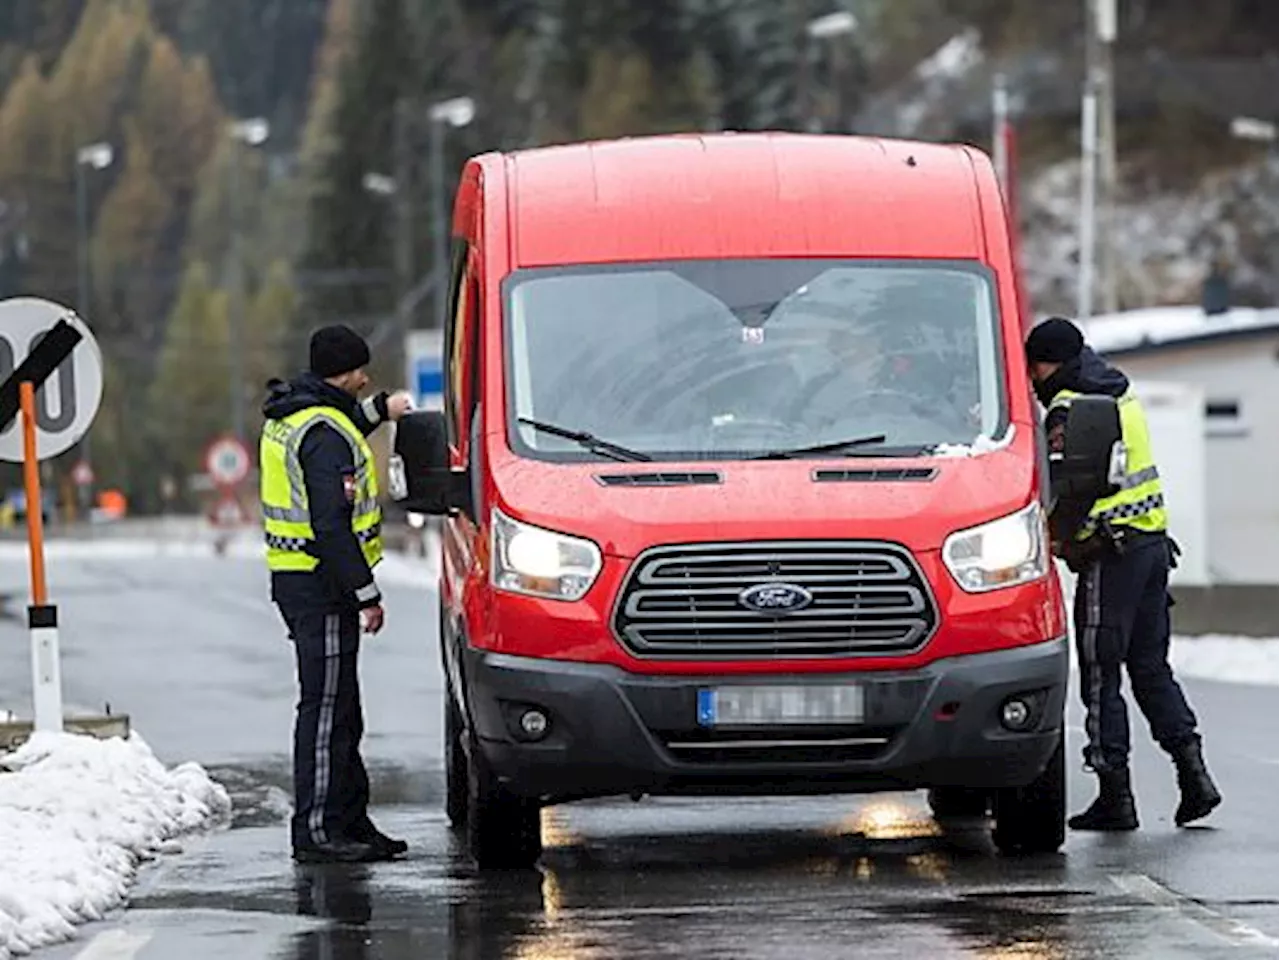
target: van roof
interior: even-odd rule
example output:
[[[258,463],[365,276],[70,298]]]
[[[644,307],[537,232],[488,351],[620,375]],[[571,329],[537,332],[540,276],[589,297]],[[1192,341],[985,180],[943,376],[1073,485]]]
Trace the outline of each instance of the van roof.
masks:
[[[990,176],[990,162],[980,152],[961,146],[850,136],[773,133],[746,134],[724,133],[659,136],[538,148],[505,154],[513,267],[668,259],[789,256],[845,256],[985,259],[978,176]]]

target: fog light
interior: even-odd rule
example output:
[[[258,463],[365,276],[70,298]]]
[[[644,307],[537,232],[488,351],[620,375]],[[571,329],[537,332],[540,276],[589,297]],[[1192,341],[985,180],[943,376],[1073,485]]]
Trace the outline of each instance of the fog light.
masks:
[[[1020,730],[1026,725],[1031,715],[1030,705],[1024,700],[1019,698],[1011,698],[1003,704],[1001,712],[1001,723],[1010,730]]]
[[[520,717],[520,725],[523,732],[532,739],[539,739],[544,736],[549,726],[549,718],[542,712],[535,709],[530,709],[523,712]]]

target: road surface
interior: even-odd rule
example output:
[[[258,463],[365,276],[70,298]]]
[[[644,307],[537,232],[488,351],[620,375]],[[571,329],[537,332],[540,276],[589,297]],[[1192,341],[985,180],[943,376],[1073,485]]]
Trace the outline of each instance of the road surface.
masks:
[[[433,595],[422,586],[388,585],[388,629],[367,644],[362,665],[376,820],[414,845],[408,861],[359,867],[295,867],[287,857],[288,749],[294,695],[291,651],[266,596],[263,570],[250,559],[102,555],[51,559],[52,598],[60,605],[67,704],[124,712],[164,761],[199,760],[228,786],[237,803],[232,827],[187,843],[185,853],[143,870],[131,909],[84,928],[79,941],[42,951],[47,960],[200,960],[226,957],[336,960],[686,958],[980,957],[1019,960],[1082,958],[1275,957],[1277,950],[1277,689],[1190,681],[1185,684],[1204,725],[1209,762],[1227,801],[1200,829],[1172,827],[1175,787],[1170,765],[1136,728],[1135,776],[1143,830],[1126,836],[1071,835],[1062,855],[1013,860],[997,857],[982,830],[937,828],[918,794],[825,798],[605,801],[554,808],[544,813],[545,856],[540,870],[481,877],[461,853],[441,811],[441,676],[437,659]],[[0,594],[11,597],[0,620],[0,704],[29,704],[24,567],[0,558]],[[1071,806],[1077,810],[1091,799],[1092,781],[1078,768],[1081,717],[1073,707],[1071,738]]]

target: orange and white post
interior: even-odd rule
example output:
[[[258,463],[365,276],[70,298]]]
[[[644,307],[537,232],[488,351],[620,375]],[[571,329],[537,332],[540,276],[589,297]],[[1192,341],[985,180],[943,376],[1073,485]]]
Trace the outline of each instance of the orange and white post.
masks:
[[[44,554],[43,515],[36,442],[35,389],[29,381],[19,384],[24,457],[23,464],[29,547],[32,602],[28,609],[28,623],[31,640],[34,719],[34,730],[61,732],[63,728],[63,713],[60,668],[60,655],[56,607],[48,602]]]

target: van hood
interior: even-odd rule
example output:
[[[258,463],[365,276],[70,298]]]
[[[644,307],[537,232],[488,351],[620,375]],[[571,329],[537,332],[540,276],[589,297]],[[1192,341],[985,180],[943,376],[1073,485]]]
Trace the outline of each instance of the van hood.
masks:
[[[630,558],[657,544],[778,539],[869,539],[895,541],[917,552],[940,549],[948,534],[1018,510],[1035,495],[1034,444],[1030,429],[1023,429],[1002,449],[980,451],[953,448],[945,456],[696,463],[551,463],[521,459],[508,452],[495,453],[492,471],[499,509],[510,516],[542,527],[591,538],[609,555]],[[640,486],[614,479],[659,474],[674,475],[718,473],[720,482]],[[850,479],[815,481],[817,471],[849,471]],[[928,479],[888,479],[900,470],[929,471]]]

